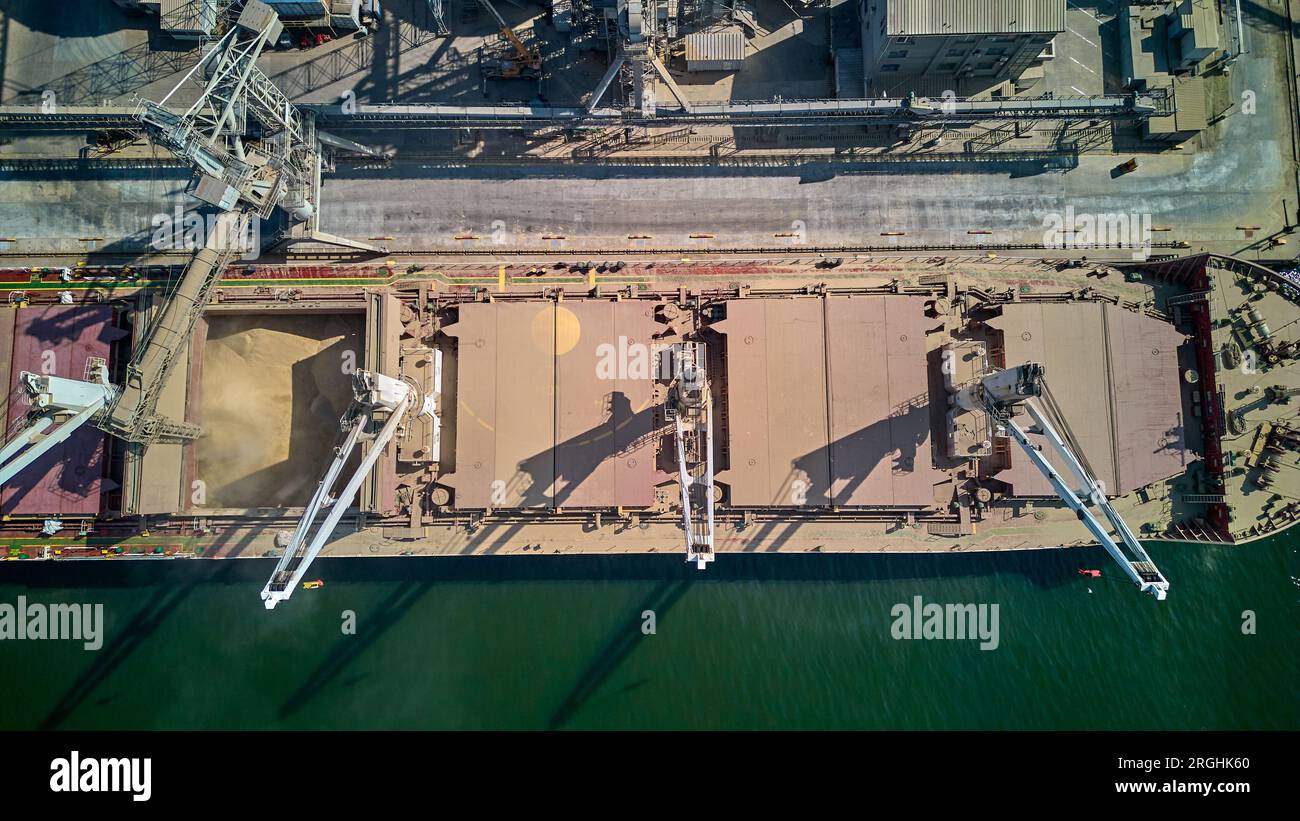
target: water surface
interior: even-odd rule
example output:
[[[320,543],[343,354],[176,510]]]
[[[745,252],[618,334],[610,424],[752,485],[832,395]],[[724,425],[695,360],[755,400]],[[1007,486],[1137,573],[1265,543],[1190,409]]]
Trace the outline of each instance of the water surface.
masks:
[[[672,557],[482,557],[327,560],[315,572],[328,583],[267,613],[257,599],[271,560],[6,563],[0,567],[0,601],[103,602],[107,632],[102,650],[88,653],[79,642],[0,641],[0,727],[5,728],[996,728],[1300,728],[1296,535],[1236,548],[1158,544],[1149,550],[1174,587],[1163,604],[1134,590],[1100,549],[930,556],[724,555],[703,573]],[[891,607],[920,594],[926,602],[999,604],[1000,646],[983,652],[974,641],[901,641],[891,638]],[[356,635],[341,634],[342,612],[356,613]],[[642,612],[656,611],[656,634],[642,633]],[[1242,611],[1254,611],[1257,633],[1244,636]],[[1078,576],[1080,566],[1104,570],[1101,580]]]

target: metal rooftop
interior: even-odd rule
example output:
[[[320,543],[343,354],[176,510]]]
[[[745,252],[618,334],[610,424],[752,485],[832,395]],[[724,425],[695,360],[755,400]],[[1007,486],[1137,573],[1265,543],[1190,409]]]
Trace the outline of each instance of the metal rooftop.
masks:
[[[1065,31],[1067,0],[877,0],[887,4],[887,33],[891,36],[927,35],[1004,34]]]

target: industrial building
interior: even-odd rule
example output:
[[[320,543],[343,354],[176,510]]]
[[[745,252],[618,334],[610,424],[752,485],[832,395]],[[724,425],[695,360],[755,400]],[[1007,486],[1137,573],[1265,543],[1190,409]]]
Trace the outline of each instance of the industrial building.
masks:
[[[1125,6],[1120,9],[1118,26],[1121,37],[1121,68],[1126,85],[1135,89],[1145,89],[1167,84],[1171,75],[1200,74],[1215,60],[1225,55],[1215,4],[1209,0],[1172,0],[1168,2]]]
[[[743,67],[746,43],[744,34],[740,28],[735,26],[726,26],[716,29],[690,33],[685,39],[685,61],[688,72],[709,71],[738,71]]]
[[[1203,74],[1211,64],[1227,56],[1222,44],[1215,5],[1207,0],[1179,0],[1171,2],[1122,7],[1117,23],[1121,42],[1121,69],[1126,88],[1169,96],[1175,116],[1142,124],[1143,139],[1159,142],[1182,143],[1208,127],[1209,117],[1207,100],[1208,90]]]
[[[863,53],[869,97],[899,92],[900,84],[919,77],[983,81],[1018,78],[1035,62],[1049,57],[1052,40],[1065,30],[1066,0],[860,0]]]

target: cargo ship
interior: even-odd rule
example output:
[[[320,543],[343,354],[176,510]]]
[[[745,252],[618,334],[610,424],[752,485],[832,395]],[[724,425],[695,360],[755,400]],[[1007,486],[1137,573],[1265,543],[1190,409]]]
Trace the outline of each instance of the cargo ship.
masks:
[[[1067,259],[1005,258],[971,256],[779,256],[699,261],[643,258],[602,264],[547,258],[229,266],[161,390],[156,410],[192,434],[131,443],[105,431],[113,400],[4,484],[0,527],[11,560],[279,557],[325,556],[679,554],[703,568],[733,552],[884,552],[1006,550],[1096,543],[1030,450],[1065,475],[1069,466],[1027,422],[1028,447],[1018,447],[1002,420],[963,407],[957,397],[988,376],[1031,363],[1040,369],[1055,423],[1116,512],[1140,539],[1239,544],[1292,525],[1300,517],[1299,288],[1294,273],[1215,255],[1085,265]],[[7,414],[11,442],[41,414],[29,381],[41,375],[123,386],[177,270],[166,266],[83,268],[0,271],[9,307],[0,313],[0,375],[10,386]]]

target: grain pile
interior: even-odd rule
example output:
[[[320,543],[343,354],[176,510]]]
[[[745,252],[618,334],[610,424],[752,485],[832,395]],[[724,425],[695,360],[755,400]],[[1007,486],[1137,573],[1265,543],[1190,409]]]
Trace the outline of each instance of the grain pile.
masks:
[[[205,434],[196,445],[196,477],[205,484],[207,508],[243,508],[305,505],[326,465],[339,431],[339,419],[351,400],[351,376],[345,369],[345,361],[360,366],[362,316],[297,315],[293,316],[235,315],[210,317],[202,371],[201,422]]]

